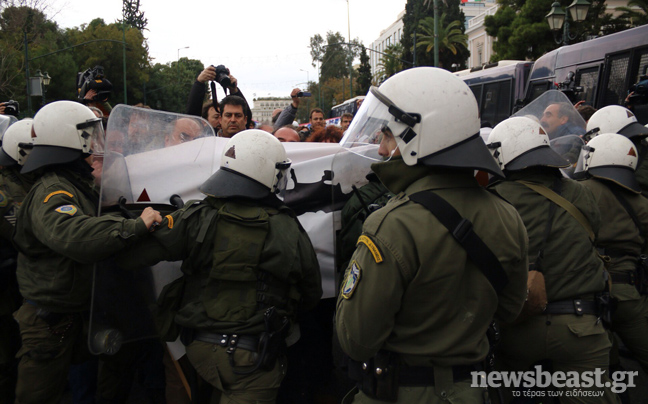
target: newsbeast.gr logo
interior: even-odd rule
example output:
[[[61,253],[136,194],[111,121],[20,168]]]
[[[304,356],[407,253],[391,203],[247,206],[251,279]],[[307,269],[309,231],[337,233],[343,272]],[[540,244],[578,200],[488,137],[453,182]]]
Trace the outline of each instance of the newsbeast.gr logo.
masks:
[[[522,390],[513,390],[513,396],[541,397],[545,396],[596,397],[603,396],[603,388],[610,388],[613,393],[624,393],[627,388],[635,387],[634,378],[638,376],[638,371],[619,371],[611,373],[611,380],[603,381],[606,370],[597,368],[593,371],[588,371],[580,373],[575,371],[564,372],[560,371],[552,372],[542,370],[542,366],[536,365],[533,370],[525,371],[494,371],[490,372],[480,371],[471,372],[472,379],[470,387],[513,388],[522,388]],[[543,390],[533,390],[535,388]]]

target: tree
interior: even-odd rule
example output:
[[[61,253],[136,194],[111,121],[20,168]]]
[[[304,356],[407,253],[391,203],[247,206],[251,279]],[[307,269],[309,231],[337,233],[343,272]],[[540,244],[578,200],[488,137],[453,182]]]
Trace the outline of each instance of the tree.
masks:
[[[151,68],[150,79],[145,85],[145,99],[141,101],[157,109],[180,113],[184,113],[186,109],[187,101],[191,87],[199,74],[204,68],[203,63],[199,60],[183,57],[178,60],[164,64],[157,63]],[[216,96],[219,100],[223,97],[222,92]],[[220,85],[217,84],[217,92],[221,90]]]
[[[357,38],[351,41],[352,46],[340,45],[347,42],[340,32],[327,31],[326,44],[324,46],[324,40],[321,35],[317,34],[310,38],[311,57],[313,61],[312,65],[315,66],[318,61],[320,64],[320,80],[325,81],[331,78],[349,77],[349,47],[351,54],[351,62],[360,55],[361,43]]]
[[[401,61],[404,50],[402,43],[397,43],[389,46],[385,49],[384,53],[381,57],[379,65],[379,70],[376,74],[376,78],[378,82],[382,82],[397,73],[403,70],[403,64]]]
[[[648,0],[629,0],[627,7],[617,7],[616,11],[622,12],[620,19],[627,21],[628,25],[632,27],[648,24]],[[637,10],[633,7],[640,8]]]
[[[403,52],[402,59],[414,62],[414,55],[416,50],[416,66],[434,66],[434,58],[433,53],[423,53],[419,51],[418,43],[420,39],[421,32],[418,24],[429,16],[433,21],[434,12],[431,0],[408,0],[406,4],[406,10],[403,20],[404,26],[401,42],[403,46]],[[461,22],[457,28],[461,29],[461,34],[465,34],[465,27],[463,23],[465,20],[465,16],[459,5],[462,0],[449,0],[445,1],[439,1],[439,23],[440,28],[448,26],[455,21]],[[448,52],[442,56],[439,56],[439,61],[442,66],[449,66],[456,64],[463,68],[470,54],[467,47],[457,48],[457,53]],[[416,38],[417,46],[415,50],[414,43]]]
[[[445,56],[449,53],[456,56],[461,49],[467,49],[467,42],[468,36],[462,32],[461,28],[463,25],[461,21],[455,20],[447,25],[439,26],[438,33],[439,51],[439,67],[446,68],[451,67],[444,65],[443,61],[450,60]],[[435,42],[434,29],[434,17],[427,17],[419,22],[420,39],[417,42],[416,47],[428,53],[433,52]],[[444,13],[439,20],[446,21],[446,16]]]
[[[148,20],[144,16],[144,12],[139,10],[140,4],[140,0],[123,0],[123,10],[122,8],[123,21],[128,25],[141,31],[145,30]]]
[[[551,10],[551,4],[556,0],[498,0],[500,7],[493,16],[486,16],[485,25],[487,34],[498,39],[493,44],[493,55],[491,62],[505,59],[522,60],[535,60],[543,54],[560,46],[556,42],[545,18],[546,14]],[[623,26],[611,15],[605,13],[605,0],[592,0],[586,20],[581,23],[570,23],[570,33],[577,37],[569,43],[576,43],[587,39],[591,36],[603,35],[622,30]],[[564,9],[570,4],[570,0],[561,0],[561,5]]]
[[[360,60],[360,66],[358,70],[357,82],[357,86],[355,87],[356,95],[363,95],[367,94],[370,88],[372,81],[371,67],[369,63],[369,57],[366,49],[363,44],[361,47]]]
[[[123,36],[123,25],[119,23],[106,24],[101,18],[91,21],[88,25],[84,24],[80,27],[67,30],[70,44],[78,44],[99,38],[111,40],[116,42],[98,42],[79,47],[74,50],[74,59],[80,72],[98,65],[104,66],[106,78],[113,84],[113,89],[110,102],[114,104],[122,101],[124,97],[123,64],[123,47],[121,43]],[[128,93],[129,104],[135,104],[143,101],[143,83],[149,81],[150,62],[148,52],[148,47],[141,31],[132,27],[127,27],[125,32],[126,44],[126,61],[127,79],[126,86]]]

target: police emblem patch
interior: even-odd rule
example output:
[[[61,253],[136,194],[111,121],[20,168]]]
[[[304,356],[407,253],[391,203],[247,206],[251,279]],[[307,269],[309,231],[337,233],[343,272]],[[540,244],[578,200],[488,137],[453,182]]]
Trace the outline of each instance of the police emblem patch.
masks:
[[[64,205],[55,209],[56,212],[69,215],[72,216],[77,212],[77,208],[75,206],[71,205]]]
[[[8,202],[8,199],[2,191],[0,191],[0,207],[4,207],[7,206]]]
[[[342,292],[342,297],[345,299],[350,299],[356,289],[361,277],[361,269],[357,262],[353,260],[351,268],[346,276]]]

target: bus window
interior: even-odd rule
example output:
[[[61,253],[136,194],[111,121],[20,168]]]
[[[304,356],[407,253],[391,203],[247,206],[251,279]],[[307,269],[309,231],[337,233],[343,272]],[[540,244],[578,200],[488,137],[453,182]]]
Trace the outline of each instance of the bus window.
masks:
[[[598,83],[599,75],[599,66],[589,68],[581,69],[576,72],[575,85],[578,86],[583,87],[583,91],[578,95],[578,99],[585,101],[593,105],[595,100],[595,96],[597,92]]]
[[[503,120],[509,117],[512,108],[511,101],[511,80],[508,80],[500,82],[485,84],[483,90],[484,93],[481,111],[481,120],[496,125]]]
[[[472,91],[476,99],[478,106],[478,108],[481,112],[481,101],[482,85],[480,84],[478,85],[474,85],[470,86],[470,88]]]
[[[627,90],[626,79],[628,75],[630,55],[630,52],[610,57],[608,66],[609,67],[606,87],[602,105],[622,105],[627,95]]]

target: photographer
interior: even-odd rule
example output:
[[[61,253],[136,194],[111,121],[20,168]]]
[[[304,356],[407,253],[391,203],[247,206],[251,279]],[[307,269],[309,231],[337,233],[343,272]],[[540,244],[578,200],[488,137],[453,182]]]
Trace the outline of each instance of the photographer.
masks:
[[[282,127],[287,125],[291,125],[295,119],[301,99],[299,94],[304,92],[298,88],[294,88],[290,94],[292,101],[290,105],[286,106],[277,119],[274,123],[275,130]]]
[[[217,71],[215,66],[211,65],[203,70],[199,75],[193,85],[190,92],[187,103],[186,114],[190,115],[201,116],[206,119],[209,115],[218,114],[220,119],[220,112],[214,106],[217,101],[216,94],[212,94],[213,101],[211,107],[203,106],[206,93],[206,85],[208,81],[213,81],[217,79]],[[227,71],[230,84],[227,88],[229,89],[230,95],[235,95],[245,100],[245,97],[237,86],[237,79]],[[251,121],[251,112],[246,100],[246,115]],[[210,120],[214,128],[219,127]]]
[[[104,116],[109,116],[112,108],[108,100],[113,87],[111,82],[105,77],[104,68],[98,65],[83,72],[79,72],[77,76],[77,83],[78,97],[79,101],[89,107],[95,107],[101,110]]]
[[[0,103],[0,115],[11,115],[17,117],[18,117],[19,111],[19,102],[12,100],[11,100],[1,103]]]

